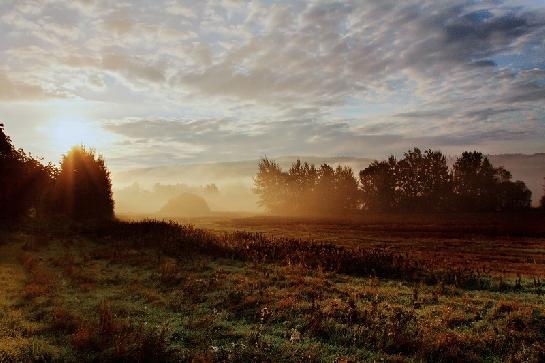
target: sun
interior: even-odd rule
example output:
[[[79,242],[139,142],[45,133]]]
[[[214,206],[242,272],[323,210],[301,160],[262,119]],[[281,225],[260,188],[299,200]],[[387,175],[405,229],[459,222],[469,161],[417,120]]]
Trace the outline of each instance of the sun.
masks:
[[[67,152],[72,147],[76,145],[82,145],[98,149],[104,147],[108,139],[104,131],[88,120],[76,117],[66,117],[52,120],[49,125],[49,130],[51,137],[51,141],[56,151],[62,154]]]

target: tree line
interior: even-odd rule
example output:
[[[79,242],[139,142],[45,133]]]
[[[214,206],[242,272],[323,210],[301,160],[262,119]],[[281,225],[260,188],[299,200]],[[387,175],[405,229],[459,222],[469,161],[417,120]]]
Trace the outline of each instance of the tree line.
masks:
[[[44,164],[42,160],[36,158],[22,149],[16,149],[11,139],[4,131],[4,125],[0,123],[0,220],[16,220],[31,215],[60,215],[76,219],[108,219],[113,218],[114,204],[112,194],[110,174],[102,157],[96,154],[95,150],[86,148],[82,146],[76,146],[63,156],[59,167],[50,163]]]
[[[342,165],[334,168],[327,164],[317,166],[298,160],[285,172],[275,161],[264,158],[259,161],[257,174],[254,180],[254,191],[258,196],[258,204],[274,214],[311,215],[343,215],[362,211],[373,212],[441,212],[452,211],[461,212],[510,211],[531,208],[531,192],[522,181],[512,181],[512,174],[502,167],[494,167],[487,157],[480,152],[463,152],[449,169],[446,157],[439,151],[414,149],[407,151],[399,161],[393,156],[381,161],[375,160],[356,177],[351,168]],[[541,202],[545,204],[545,196]]]

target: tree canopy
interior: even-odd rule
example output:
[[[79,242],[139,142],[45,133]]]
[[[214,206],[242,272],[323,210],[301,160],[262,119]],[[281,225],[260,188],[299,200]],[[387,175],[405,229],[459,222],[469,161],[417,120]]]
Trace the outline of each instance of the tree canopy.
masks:
[[[298,160],[294,162],[288,171],[283,171],[277,163],[264,157],[259,163],[259,171],[254,180],[254,190],[259,198],[258,204],[264,207],[274,214],[303,215],[345,214],[357,208],[358,198],[358,185],[351,168],[339,166],[334,168],[324,163],[318,168],[314,165]]]
[[[0,219],[17,219],[23,216],[33,208],[37,211],[42,211],[45,207],[52,183],[58,172],[56,168],[50,164],[45,165],[31,155],[26,153],[21,149],[17,150],[14,146],[9,136],[5,134],[4,125],[0,123]]]
[[[502,167],[494,167],[483,153],[475,151],[462,153],[451,168],[447,165],[447,158],[439,151],[427,150],[423,152],[416,147],[405,153],[399,161],[393,155],[382,161],[375,160],[366,168],[359,172],[359,180],[355,178],[352,170],[347,167],[338,166],[334,168],[324,163],[319,168],[299,160],[294,162],[288,171],[283,171],[277,163],[266,158],[259,161],[254,190],[259,198],[259,204],[274,214],[319,215],[344,215],[360,211],[379,212],[433,212],[456,211],[489,211],[518,210],[530,207],[531,193],[521,181],[512,181],[511,173]]]

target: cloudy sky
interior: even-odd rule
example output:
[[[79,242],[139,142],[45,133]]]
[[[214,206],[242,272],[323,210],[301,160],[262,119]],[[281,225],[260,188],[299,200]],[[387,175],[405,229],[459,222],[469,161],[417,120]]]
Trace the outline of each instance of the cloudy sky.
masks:
[[[466,149],[479,149],[488,153],[545,152],[545,1],[385,1],[199,1],[1,0],[0,5],[0,118],[17,145],[55,162],[72,143],[82,142],[96,146],[113,169],[180,163],[250,159],[262,156],[298,155],[382,157],[414,146],[438,148],[451,155]]]

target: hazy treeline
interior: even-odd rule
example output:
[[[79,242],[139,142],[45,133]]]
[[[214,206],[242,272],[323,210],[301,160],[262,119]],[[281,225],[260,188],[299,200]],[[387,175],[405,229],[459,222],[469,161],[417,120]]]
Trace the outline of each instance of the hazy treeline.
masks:
[[[4,131],[4,125],[0,123],[0,219],[14,220],[32,214],[50,215],[59,214],[77,219],[84,218],[112,218],[114,203],[112,197],[110,174],[106,167],[102,157],[96,155],[95,151],[82,146],[73,148],[63,157],[59,168],[52,164],[45,164],[23,150],[14,147],[10,138]]]
[[[204,198],[210,209],[211,213],[238,212],[246,213],[251,212],[261,212],[256,203],[257,199],[251,188],[251,179],[242,174],[241,179],[246,178],[246,183],[235,182],[231,183],[219,177],[209,179],[212,183],[206,181],[201,184],[193,184],[179,183],[165,184],[164,182],[151,184],[147,183],[140,184],[141,179],[129,185],[115,188],[115,176],[113,195],[116,207],[116,212],[125,216],[132,214],[141,215],[149,215],[162,214],[161,210],[166,204],[184,194],[192,194]],[[184,175],[182,165],[180,175]],[[196,178],[196,183],[202,180]],[[162,179],[159,175],[157,179]]]
[[[358,179],[350,168],[339,166],[335,168],[323,163],[320,167],[297,160],[286,172],[275,162],[266,158],[260,159],[257,175],[254,180],[254,190],[259,198],[259,204],[275,214],[318,215],[340,215],[362,211],[383,212],[503,211],[530,208],[531,200],[531,193],[522,181],[512,181],[511,173],[502,167],[494,167],[485,155],[479,152],[465,152],[457,158],[452,168],[448,167],[446,157],[439,151],[427,150],[423,152],[417,148],[410,150],[399,160],[392,156],[385,160],[372,162],[368,167],[360,171]]]

